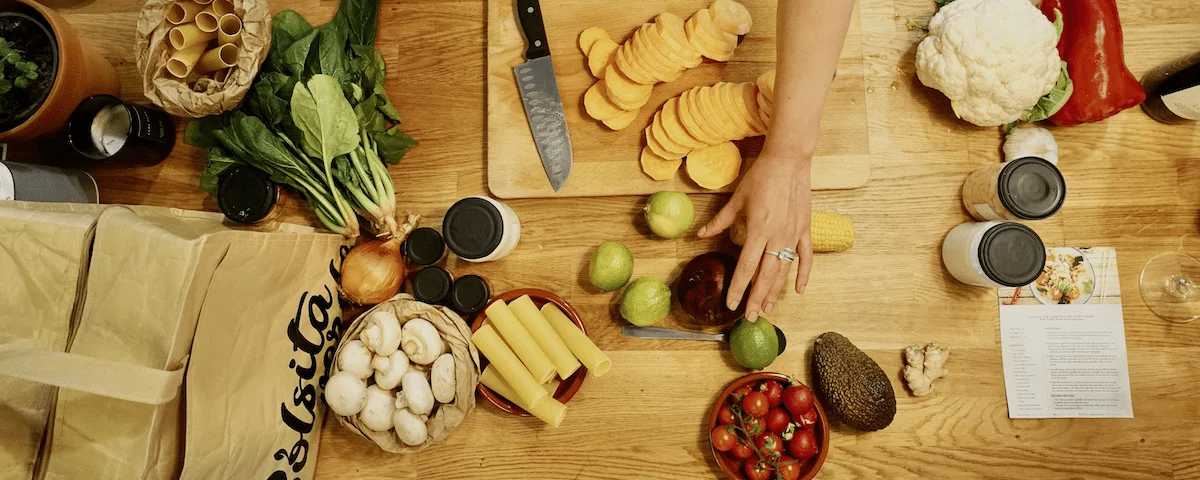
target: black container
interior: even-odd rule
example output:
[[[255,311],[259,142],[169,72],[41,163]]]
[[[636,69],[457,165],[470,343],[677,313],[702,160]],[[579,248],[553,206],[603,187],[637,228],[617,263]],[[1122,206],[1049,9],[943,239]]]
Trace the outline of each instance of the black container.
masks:
[[[236,166],[221,175],[217,199],[221,212],[232,222],[249,225],[265,222],[277,216],[279,209],[276,208],[280,199],[279,188],[265,172],[249,166]]]
[[[411,280],[414,296],[417,300],[431,305],[444,304],[449,296],[453,280],[449,272],[443,268],[431,266],[423,268],[414,275]]]
[[[1031,229],[1025,225],[1013,222],[1007,222],[991,228],[983,235],[978,248],[979,262],[985,276],[1002,285],[1010,287],[1020,287],[1034,282],[1042,272],[1046,259],[1045,247],[1039,236]]]
[[[476,275],[466,275],[456,280],[453,284],[450,291],[450,305],[452,309],[461,314],[472,315],[484,309],[491,298],[491,287],[485,279]]]
[[[172,118],[164,112],[149,108],[125,103],[112,95],[96,95],[87,99],[78,106],[70,117],[67,130],[68,141],[75,151],[91,160],[107,160],[130,164],[151,165],[159,163],[169,155],[176,141],[175,127]]]
[[[446,245],[458,256],[469,261],[478,261],[492,254],[501,244],[505,230],[504,219],[499,209],[489,201],[476,197],[468,197],[458,201],[445,213],[442,229]]]
[[[424,227],[413,230],[404,243],[403,250],[409,261],[415,264],[424,266],[433,265],[443,259],[446,249],[442,235],[436,229]]]

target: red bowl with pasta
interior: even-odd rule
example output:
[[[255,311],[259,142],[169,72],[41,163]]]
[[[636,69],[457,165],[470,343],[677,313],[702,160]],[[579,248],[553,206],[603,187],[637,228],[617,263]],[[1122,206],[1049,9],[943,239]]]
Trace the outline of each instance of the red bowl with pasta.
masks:
[[[547,304],[553,304],[560,310],[582,331],[586,334],[586,329],[578,312],[566,301],[552,292],[538,289],[519,289],[499,294],[488,302],[488,308],[497,301],[511,302],[527,294],[536,307],[540,308]],[[587,374],[587,369],[581,365],[578,370],[560,383],[551,396],[565,405],[578,392]],[[531,414],[481,383],[476,387],[479,394],[490,403],[506,413],[519,416],[532,416]],[[473,333],[483,326],[487,318],[486,308],[476,315],[471,327]],[[488,366],[489,362],[481,353],[479,366],[481,371]]]

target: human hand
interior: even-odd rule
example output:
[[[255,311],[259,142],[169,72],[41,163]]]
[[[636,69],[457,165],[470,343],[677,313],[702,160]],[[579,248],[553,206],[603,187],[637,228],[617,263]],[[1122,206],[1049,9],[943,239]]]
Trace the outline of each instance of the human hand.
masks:
[[[771,313],[792,265],[765,251],[780,252],[788,248],[795,248],[799,267],[796,282],[796,292],[802,295],[807,284],[812,264],[812,246],[810,230],[811,210],[811,155],[791,155],[778,152],[768,144],[743,178],[729,201],[699,233],[700,238],[710,238],[729,228],[740,215],[747,218],[747,236],[726,299],[729,308],[735,311],[741,302],[750,283],[754,279],[753,285],[746,303],[746,320],[756,321],[760,313]]]

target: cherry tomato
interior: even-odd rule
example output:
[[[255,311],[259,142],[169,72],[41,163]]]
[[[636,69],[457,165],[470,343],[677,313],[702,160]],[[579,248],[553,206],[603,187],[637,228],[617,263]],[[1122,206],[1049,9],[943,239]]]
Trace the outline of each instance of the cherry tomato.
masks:
[[[814,408],[795,418],[796,422],[802,428],[811,430],[817,422],[817,410]]]
[[[768,398],[768,403],[770,407],[778,407],[782,402],[782,398],[783,388],[778,381],[768,380],[762,383],[759,387],[758,390],[763,392]]]
[[[724,452],[731,450],[737,443],[737,438],[731,426],[719,425],[710,432],[710,438],[713,445],[716,450]]]
[[[802,463],[818,453],[818,448],[816,439],[812,432],[808,430],[797,430],[788,445],[788,452]]]
[[[811,389],[803,385],[789,387],[783,391],[782,400],[785,407],[790,411],[793,416],[799,416],[812,409],[815,401],[814,395]]]
[[[760,417],[745,417],[743,427],[751,437],[755,437],[764,431],[765,431],[764,420]]]
[[[741,401],[747,394],[751,392],[751,389],[749,385],[743,385],[737,389],[731,394],[730,399],[730,404],[735,404]]]
[[[770,458],[774,454],[782,454],[783,448],[783,441],[776,433],[767,431],[761,434],[757,437],[755,443],[756,449],[763,457]]]
[[[744,470],[748,479],[751,480],[770,480],[772,472],[771,467],[763,461],[756,459],[747,459],[744,465]]]
[[[730,452],[733,456],[739,459],[746,459],[754,455],[754,451],[752,447],[737,439],[737,443],[731,448]]]
[[[770,409],[769,409],[764,419],[766,428],[771,432],[780,433],[784,432],[791,420],[791,419],[786,410],[782,408],[775,407]]]
[[[733,424],[736,420],[732,412],[728,406],[722,406],[719,410],[718,416],[718,420],[721,425],[728,425]]]
[[[760,417],[766,414],[769,408],[768,401],[766,395],[761,392],[756,391],[752,391],[743,398],[741,405],[743,411],[752,416],[756,417]]]
[[[787,456],[784,456],[779,459],[778,463],[779,465],[776,471],[776,478],[784,480],[797,480],[800,476],[801,471],[800,467],[801,463],[795,459]]]

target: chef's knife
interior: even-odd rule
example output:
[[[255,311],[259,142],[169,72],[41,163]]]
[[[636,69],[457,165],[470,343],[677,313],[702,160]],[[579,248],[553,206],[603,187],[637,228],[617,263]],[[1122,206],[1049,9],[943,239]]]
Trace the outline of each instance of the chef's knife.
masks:
[[[565,116],[548,45],[540,7],[538,0],[516,0],[517,17],[527,41],[526,62],[514,68],[515,76],[529,124],[544,168],[553,188],[557,192],[563,187],[571,172],[573,154]]]
[[[654,327],[646,327],[627,325],[622,327],[622,334],[625,336],[652,339],[669,339],[710,341],[725,342],[729,341],[729,333],[715,334],[710,334]],[[778,342],[778,354],[782,354],[786,348],[787,342],[786,337],[781,329],[777,326],[775,326]]]

